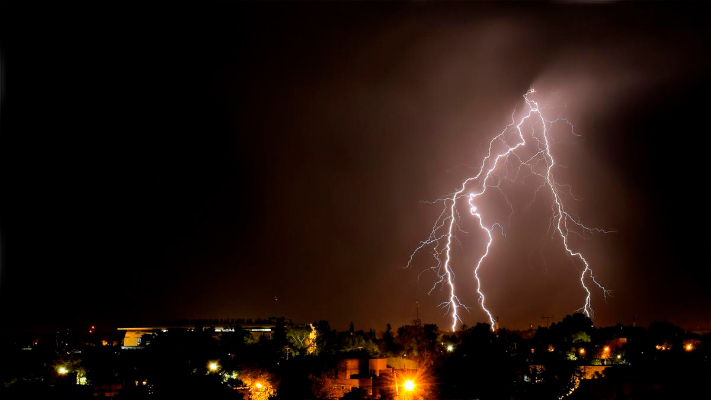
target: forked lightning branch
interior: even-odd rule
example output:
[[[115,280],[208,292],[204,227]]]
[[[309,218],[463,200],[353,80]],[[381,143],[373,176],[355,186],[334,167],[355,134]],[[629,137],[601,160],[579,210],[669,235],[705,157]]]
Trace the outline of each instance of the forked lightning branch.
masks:
[[[531,89],[524,95],[525,107],[522,115],[517,119],[513,115],[510,123],[489,142],[487,154],[482,160],[476,174],[464,180],[457,191],[439,200],[444,206],[429,235],[411,254],[407,267],[413,263],[415,255],[426,249],[430,249],[436,263],[427,270],[435,271],[437,278],[429,292],[444,284],[448,294],[442,305],[451,317],[451,328],[453,332],[461,321],[460,310],[469,308],[458,297],[458,285],[466,287],[475,284],[479,305],[486,314],[493,330],[497,324],[487,303],[480,274],[485,267],[492,243],[498,235],[503,235],[503,226],[487,217],[477,204],[488,190],[498,190],[506,197],[500,186],[502,181],[516,182],[523,177],[535,176],[541,183],[535,190],[534,201],[543,190],[549,192],[551,213],[549,232],[561,241],[563,251],[574,260],[580,271],[579,279],[583,294],[583,304],[578,310],[592,318],[591,289],[598,288],[606,297],[610,292],[596,280],[592,267],[581,252],[573,248],[568,236],[588,232],[609,232],[601,229],[587,227],[566,207],[564,190],[570,194],[570,186],[556,180],[555,173],[557,165],[551,149],[550,131],[553,124],[564,124],[571,135],[578,136],[570,122],[564,118],[547,119],[542,108],[532,97],[536,90]],[[454,274],[453,266],[454,244],[459,227],[459,209],[464,201],[486,241],[484,250],[477,259],[469,261],[473,276],[462,281],[462,277]]]

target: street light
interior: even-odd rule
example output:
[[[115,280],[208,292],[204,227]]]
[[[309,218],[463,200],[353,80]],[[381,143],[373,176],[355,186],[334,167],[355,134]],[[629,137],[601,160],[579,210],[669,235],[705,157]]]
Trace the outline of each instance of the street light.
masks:
[[[61,367],[59,367],[57,371],[60,375],[65,375],[69,372],[67,368],[63,366]]]
[[[208,364],[208,368],[211,372],[215,372],[218,371],[220,366],[219,365],[217,362],[211,362]]]
[[[416,386],[414,379],[405,379],[402,384],[404,392],[403,394],[406,398],[410,398],[414,393]],[[397,371],[393,371],[395,382],[396,399],[400,399],[400,393],[398,381],[397,376]]]
[[[255,386],[256,386],[257,389],[262,389],[263,387],[263,385],[261,383],[257,382]]]

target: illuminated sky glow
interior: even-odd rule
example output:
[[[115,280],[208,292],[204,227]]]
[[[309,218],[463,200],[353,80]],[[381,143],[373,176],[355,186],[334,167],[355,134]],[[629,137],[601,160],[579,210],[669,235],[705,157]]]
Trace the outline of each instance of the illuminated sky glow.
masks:
[[[525,2],[231,2],[167,5],[157,2],[118,9],[109,4],[2,2],[0,16],[1,115],[0,120],[0,312],[7,327],[126,324],[139,326],[169,319],[286,317],[304,323],[327,319],[334,328],[383,329],[420,319],[446,329],[496,320],[505,328],[524,330],[579,310],[594,314],[596,325],[664,320],[690,328],[710,328],[711,289],[708,175],[707,114],[711,103],[709,2],[572,4]]]

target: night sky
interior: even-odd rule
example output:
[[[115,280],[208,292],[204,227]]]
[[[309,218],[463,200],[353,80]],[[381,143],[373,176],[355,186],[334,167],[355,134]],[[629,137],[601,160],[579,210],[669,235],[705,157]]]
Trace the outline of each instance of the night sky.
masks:
[[[448,329],[450,319],[439,305],[448,294],[442,287],[427,295],[435,276],[422,272],[435,262],[424,252],[405,270],[411,252],[426,238],[442,208],[425,202],[452,193],[478,166],[490,141],[524,105],[522,95],[532,86],[551,103],[567,105],[562,114],[575,124],[579,139],[559,129],[555,151],[564,166],[560,176],[580,201],[568,204],[587,225],[616,231],[574,240],[613,295],[606,302],[598,291],[593,295],[596,325],[667,320],[688,329],[711,329],[711,264],[709,138],[711,63],[710,3],[386,3],[222,3],[126,2],[48,3],[3,1],[0,5],[0,55],[2,63],[2,110],[0,116],[0,319],[4,329],[90,324],[109,326],[134,325],[181,318],[250,318],[283,315],[297,323],[326,319],[341,330],[353,321],[357,329],[396,327],[414,319],[418,300],[422,319]],[[583,305],[576,267],[563,254],[558,238],[545,241],[550,209],[543,197],[527,210],[531,192],[516,190],[515,212],[489,221],[503,223],[506,237],[498,235],[481,273],[488,303],[503,326],[517,329],[542,324],[542,314],[560,319]],[[487,319],[477,307],[471,268],[481,246],[480,236],[464,222],[453,261],[460,297],[473,309],[461,316],[468,326]],[[487,204],[496,209],[502,199],[491,195]]]

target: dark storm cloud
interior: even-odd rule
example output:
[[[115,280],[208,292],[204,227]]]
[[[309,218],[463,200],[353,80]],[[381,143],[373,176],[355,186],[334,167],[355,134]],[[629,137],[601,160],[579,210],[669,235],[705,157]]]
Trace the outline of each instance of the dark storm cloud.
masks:
[[[53,316],[54,321],[148,321],[177,317],[249,317],[283,314],[299,322],[327,318],[336,326],[383,327],[385,323],[402,324],[414,318],[416,298],[423,318],[447,326],[439,289],[428,296],[432,275],[419,273],[430,264],[424,256],[409,270],[403,269],[411,252],[429,232],[440,208],[420,202],[451,193],[484,157],[489,139],[503,128],[529,86],[567,103],[566,113],[584,138],[560,144],[567,169],[560,174],[584,200],[572,207],[590,225],[617,230],[579,243],[615,295],[607,304],[595,297],[599,324],[666,318],[689,327],[708,323],[708,270],[708,234],[697,234],[709,212],[676,221],[665,210],[703,210],[704,200],[686,188],[705,183],[702,147],[669,138],[707,130],[696,116],[708,111],[708,40],[707,5],[664,6],[651,4],[593,6],[460,4],[183,4],[88,16],[90,11],[48,6],[31,10],[14,3],[2,12],[2,50],[7,63],[8,84],[2,112],[2,308],[6,316]],[[582,299],[574,268],[552,241],[544,249],[545,265],[534,245],[545,235],[545,205],[540,202],[538,214],[517,213],[485,273],[493,304],[504,325],[519,327],[552,313],[559,317],[578,308]],[[477,303],[464,251],[457,265],[459,290],[470,305]],[[469,325],[485,319],[477,308],[463,318]],[[78,306],[66,309],[52,305],[59,296]],[[659,190],[671,179],[681,195]],[[476,243],[472,234],[460,236],[463,244]],[[664,291],[670,281],[678,289]]]

